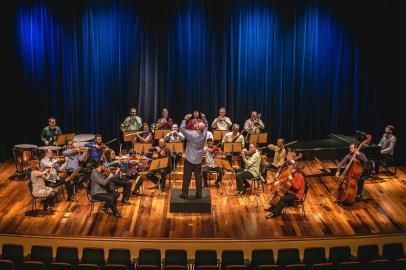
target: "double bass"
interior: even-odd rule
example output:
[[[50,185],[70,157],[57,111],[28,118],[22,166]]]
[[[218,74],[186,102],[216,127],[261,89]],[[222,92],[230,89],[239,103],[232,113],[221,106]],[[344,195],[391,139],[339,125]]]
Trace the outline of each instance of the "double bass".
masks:
[[[352,204],[356,198],[357,192],[357,181],[361,176],[363,171],[361,162],[356,159],[356,154],[354,153],[350,161],[343,172],[338,179],[338,183],[339,187],[338,191],[337,200],[339,202],[342,204]],[[367,135],[367,139],[361,143],[356,151],[360,151],[362,147],[366,145],[372,138],[371,135]]]

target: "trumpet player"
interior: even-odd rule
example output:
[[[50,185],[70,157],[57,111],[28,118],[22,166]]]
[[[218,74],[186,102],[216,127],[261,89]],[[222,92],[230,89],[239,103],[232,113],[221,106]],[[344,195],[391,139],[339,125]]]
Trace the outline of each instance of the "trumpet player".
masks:
[[[158,129],[170,130],[172,127],[172,126],[174,123],[173,119],[169,118],[169,113],[167,108],[164,108],[162,111],[162,117],[158,119],[155,125],[155,128]]]
[[[247,120],[246,121],[244,125],[244,130],[249,134],[253,134],[260,133],[262,129],[266,128],[265,127],[264,124],[261,119],[259,114],[255,111],[254,110],[251,114],[251,117]]]
[[[219,116],[213,120],[212,125],[211,125],[214,130],[223,131],[228,131],[232,125],[232,123],[229,117],[226,116],[226,109],[223,107],[222,106],[219,110]]]
[[[141,129],[142,125],[142,121],[141,117],[137,116],[137,112],[136,108],[132,107],[130,110],[130,116],[129,116],[125,118],[123,123],[120,125],[121,129],[121,131],[136,131]]]
[[[165,141],[170,143],[177,142],[183,142],[185,139],[184,135],[179,131],[179,128],[177,124],[176,123],[172,125],[172,131],[168,133],[164,136]],[[173,164],[175,169],[177,165],[180,160],[181,160],[182,156],[182,152],[172,152],[173,162]]]

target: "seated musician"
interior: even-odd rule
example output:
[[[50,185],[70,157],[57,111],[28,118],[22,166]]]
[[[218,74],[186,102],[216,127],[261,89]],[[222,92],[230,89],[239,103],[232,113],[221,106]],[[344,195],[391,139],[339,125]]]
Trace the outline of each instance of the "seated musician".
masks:
[[[165,191],[166,175],[170,173],[171,169],[169,163],[168,167],[160,169],[153,170],[148,172],[146,176],[149,179],[156,185],[160,184],[161,191],[163,192]],[[159,145],[157,147],[153,147],[148,150],[150,152],[155,152],[159,155],[158,156],[159,159],[167,157],[171,158],[171,152],[170,150],[165,143],[165,141],[162,137],[159,141]],[[141,177],[140,177],[137,182],[134,189],[133,194],[137,196],[140,196],[141,194],[139,190],[145,178]],[[160,174],[161,177],[160,182],[156,174]]]
[[[285,142],[284,138],[279,138],[277,141],[276,145],[272,144],[268,144],[267,148],[273,151],[274,151],[274,157],[272,163],[270,164],[265,165],[262,172],[263,172],[263,176],[265,179],[267,171],[270,171],[277,172],[280,167],[284,165],[287,152],[284,146]]]
[[[226,117],[226,109],[223,107],[222,106],[219,110],[219,116],[213,120],[212,125],[211,125],[214,130],[224,131],[228,131],[232,125],[232,123],[229,117]]]
[[[381,157],[380,162],[386,167],[391,163],[393,162],[394,150],[396,143],[396,137],[393,135],[394,127],[393,125],[387,125],[385,129],[384,133],[378,145],[381,146]]]
[[[364,167],[368,160],[364,153],[360,152],[355,144],[351,144],[349,148],[349,153],[342,159],[338,165],[336,174],[337,180],[340,176],[341,172],[342,168],[343,168],[347,167],[353,156],[354,154],[357,161],[358,160],[361,164]],[[357,180],[357,195],[356,200],[362,200],[362,196],[364,185],[364,175],[360,175],[362,176]],[[335,202],[340,203],[340,200]]]
[[[92,199],[105,202],[105,205],[101,208],[106,212],[108,207],[112,210],[114,216],[118,218],[122,218],[116,206],[117,202],[117,198],[119,197],[119,193],[109,188],[109,182],[113,180],[114,175],[110,172],[108,176],[103,173],[104,162],[100,160],[96,162],[95,170],[94,168],[91,173],[90,182],[90,194]],[[120,169],[117,169],[116,174],[120,173]]]
[[[59,158],[58,160],[54,158],[54,154],[52,150],[51,149],[47,149],[45,155],[45,156],[40,162],[40,167],[45,169],[49,167],[49,172],[50,174],[48,178],[45,182],[46,185],[53,188],[65,184],[65,186],[67,190],[67,196],[68,194],[67,200],[70,201],[74,201],[74,190],[73,183],[69,181],[70,182],[66,182],[64,178],[59,175],[60,172],[66,169],[67,163],[66,159],[61,165]]]
[[[240,196],[246,193],[247,189],[249,189],[250,185],[247,180],[256,177],[260,177],[260,167],[261,159],[260,154],[255,143],[250,143],[248,150],[244,149],[241,153],[242,160],[245,164],[245,168],[238,171],[236,175],[237,189],[236,196]]]
[[[251,117],[247,120],[246,121],[244,125],[244,131],[248,132],[248,134],[252,134],[261,133],[261,129],[262,131],[265,127],[264,124],[260,118],[260,115],[255,111],[254,110],[251,114]]]
[[[54,206],[56,198],[59,192],[59,187],[49,187],[45,185],[45,183],[50,175],[50,168],[45,169],[38,166],[38,162],[36,160],[33,162],[31,162],[31,176],[30,180],[32,185],[32,195],[35,197],[46,197],[43,203],[43,208],[45,212],[49,206]]]
[[[68,176],[70,176],[74,171],[79,170],[79,172],[76,176],[74,180],[74,184],[80,184],[80,182],[87,182],[90,178],[90,174],[92,172],[88,170],[88,169],[81,166],[82,163],[86,162],[87,157],[88,153],[88,149],[86,147],[82,153],[80,149],[75,147],[74,144],[72,140],[68,140],[67,145],[67,147],[62,153],[63,156],[68,157],[67,162],[66,171]]]
[[[95,168],[97,162],[100,161],[103,155],[108,149],[108,148],[102,141],[102,136],[99,134],[95,134],[95,139],[84,145],[85,147],[89,148],[89,157],[86,166],[91,172],[93,168]]]
[[[291,173],[288,177],[284,179],[278,180],[273,184],[276,186],[283,185],[287,181],[291,181],[291,186],[287,192],[279,201],[275,206],[272,206],[265,210],[271,212],[267,217],[266,215],[266,219],[270,219],[274,217],[279,216],[284,207],[293,202],[297,199],[304,199],[305,183],[304,176],[302,171],[304,167],[302,167],[296,163],[291,166]]]
[[[245,142],[244,136],[239,132],[240,127],[239,124],[236,123],[232,125],[232,131],[225,134],[222,140],[222,144],[224,145],[224,143],[230,143],[239,142],[241,143],[241,147],[244,148]],[[239,153],[226,153],[226,158],[232,165],[232,156],[235,155],[239,155]]]
[[[130,116],[126,117],[120,127],[121,127],[121,131],[137,131],[141,129],[142,125],[142,121],[141,117],[137,116],[137,111],[134,107],[130,109]]]
[[[149,124],[148,123],[144,123],[143,126],[143,130],[139,132],[136,133],[134,138],[133,139],[133,143],[151,143],[153,138],[153,135],[149,128]]]
[[[45,145],[54,145],[56,144],[56,140],[58,136],[58,135],[62,134],[60,127],[56,125],[56,120],[54,117],[50,117],[48,120],[49,125],[44,128],[41,134],[41,140],[44,144]]]
[[[179,128],[177,124],[176,123],[172,125],[172,131],[168,133],[164,136],[165,141],[168,142],[172,143],[177,142],[183,142],[185,139],[184,135],[179,131]],[[182,152],[176,153],[177,152],[172,152],[172,156],[174,164],[174,168],[176,168],[177,164],[180,160],[182,157]]]
[[[192,118],[191,118],[187,121],[186,128],[186,129],[191,130],[196,130],[197,123],[204,123],[204,119],[203,121],[204,115],[202,113],[196,110],[194,112],[193,110]]]
[[[113,176],[112,180],[115,185],[121,187],[123,187],[123,195],[121,200],[122,204],[127,204],[127,205],[131,204],[129,200],[131,193],[131,188],[132,184],[130,180],[126,177],[124,173],[122,174],[124,175],[118,174],[113,174]],[[128,160],[124,161],[125,160],[121,161],[117,156],[116,158],[115,151],[111,149],[110,150],[106,152],[106,160],[105,167],[107,168],[111,168],[113,172],[115,170],[118,168],[122,169],[122,163],[127,162],[128,162]]]
[[[223,174],[224,176],[224,171],[222,168],[218,168],[214,160],[214,159],[218,154],[218,150],[214,147],[212,139],[208,139],[207,142],[207,147],[204,148],[205,158],[206,163],[202,170],[203,183],[203,187],[208,187],[208,176],[209,172],[218,172],[218,175],[215,184],[216,187],[220,187],[220,184],[222,180]]]
[[[167,107],[162,110],[162,117],[158,119],[155,125],[156,130],[157,129],[169,130],[173,127],[172,126],[174,123],[173,119],[169,118],[169,115]]]

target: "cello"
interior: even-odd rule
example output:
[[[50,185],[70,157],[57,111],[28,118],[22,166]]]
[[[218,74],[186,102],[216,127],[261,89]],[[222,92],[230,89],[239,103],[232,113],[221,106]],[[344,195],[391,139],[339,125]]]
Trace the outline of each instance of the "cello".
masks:
[[[361,162],[356,159],[356,154],[354,153],[350,161],[343,172],[338,179],[338,183],[339,187],[338,191],[337,200],[339,202],[342,204],[352,204],[356,198],[357,192],[357,180],[361,177],[362,173],[362,166]],[[372,135],[367,135],[367,139],[361,143],[356,151],[360,151],[362,147],[366,145],[372,138]]]
[[[280,185],[276,186],[274,184],[276,180],[273,183],[273,185],[270,192],[272,194],[271,197],[269,204],[275,206],[281,199],[286,193],[290,188],[292,184],[290,179],[288,179],[291,174],[291,166],[293,165],[287,165],[281,172],[277,180],[281,182],[284,181],[284,183]]]

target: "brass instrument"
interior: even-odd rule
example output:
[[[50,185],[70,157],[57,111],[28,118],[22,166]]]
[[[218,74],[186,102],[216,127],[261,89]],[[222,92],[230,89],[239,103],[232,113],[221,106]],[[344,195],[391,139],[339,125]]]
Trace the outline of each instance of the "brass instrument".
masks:
[[[138,131],[136,132],[128,133],[123,136],[128,137],[136,135],[139,135],[143,133],[147,132],[149,131]]]
[[[130,129],[130,125],[134,124],[136,120],[136,117],[130,117],[129,121],[127,122],[124,121],[124,122],[120,124],[120,127],[122,132],[127,131]]]

